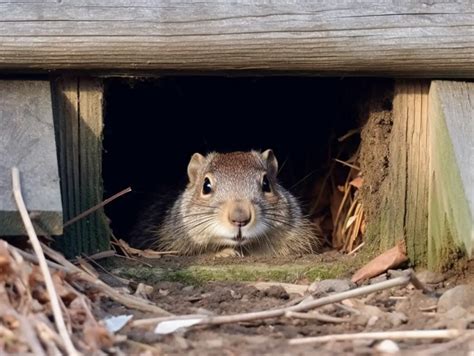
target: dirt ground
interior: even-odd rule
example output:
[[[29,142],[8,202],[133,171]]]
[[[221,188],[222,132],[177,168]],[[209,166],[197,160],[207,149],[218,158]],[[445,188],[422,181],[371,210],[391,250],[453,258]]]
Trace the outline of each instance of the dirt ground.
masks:
[[[128,354],[245,355],[277,354],[281,355],[332,354],[354,354],[361,355],[377,353],[378,342],[370,340],[335,342],[301,345],[290,345],[287,340],[303,337],[347,333],[444,328],[446,323],[433,308],[441,292],[459,284],[474,284],[474,265],[472,261],[457,269],[444,274],[438,274],[426,282],[437,292],[428,296],[409,285],[405,287],[396,287],[352,300],[348,304],[360,311],[359,316],[350,311],[350,307],[331,305],[318,309],[320,313],[339,318],[346,318],[340,323],[284,317],[212,326],[195,326],[167,335],[153,334],[154,324],[145,333],[143,328],[137,329],[127,326],[119,333],[129,338],[119,347]],[[302,300],[302,294],[288,292],[281,286],[273,285],[263,288],[250,281],[233,282],[229,281],[200,281],[193,280],[169,281],[164,278],[150,278],[141,276],[133,277],[134,282],[143,282],[154,287],[149,298],[162,308],[176,315],[199,314],[226,315],[254,311],[266,310],[296,303]],[[271,267],[289,263],[300,264],[310,263],[313,257],[306,256],[291,260],[261,259],[257,261],[244,258],[215,260],[203,258],[197,261],[179,257],[168,257],[157,260],[153,263],[153,268],[158,267],[164,270],[177,270],[197,264],[211,266],[261,264]],[[467,350],[474,349],[474,339],[453,342],[438,340],[401,340],[395,341],[403,353],[410,354],[418,350],[422,354],[442,354],[447,350],[454,350],[460,354],[467,354]],[[148,318],[153,315],[127,310],[111,302],[101,307],[102,316],[134,313],[134,319]],[[110,264],[108,269],[115,274],[143,265],[139,262],[119,260]],[[313,258],[317,261],[330,261],[337,257],[332,251]],[[296,275],[292,283],[308,285],[312,282],[305,275]],[[325,291],[313,292],[314,299],[332,293],[330,288]],[[353,271],[349,268],[337,278],[346,279]],[[372,282],[384,280],[383,275]],[[304,296],[312,294],[305,291]]]

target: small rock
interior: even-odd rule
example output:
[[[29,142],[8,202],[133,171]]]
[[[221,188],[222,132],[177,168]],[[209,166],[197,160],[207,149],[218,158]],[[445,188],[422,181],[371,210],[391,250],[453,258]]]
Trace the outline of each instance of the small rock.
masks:
[[[400,348],[399,347],[394,341],[390,340],[384,340],[375,346],[375,350],[383,354],[394,354],[400,352]]]
[[[376,284],[387,280],[387,274],[385,273],[382,274],[376,277],[372,278],[369,280],[370,284]]]
[[[388,277],[393,278],[402,277],[400,276],[405,276],[407,270],[403,270],[399,269],[395,270],[393,269],[389,269],[387,272]]]
[[[235,290],[230,290],[230,291],[232,298],[237,299],[241,299],[242,297],[240,293],[233,291]]]
[[[308,292],[318,295],[322,294],[337,293],[346,291],[351,289],[357,286],[349,280],[337,279],[327,279],[312,283],[308,288]]]
[[[210,339],[212,340],[207,340],[205,343],[208,348],[220,348],[224,346],[224,341],[221,339]]]
[[[399,312],[391,312],[393,313],[389,313],[388,318],[389,322],[391,323],[393,327],[397,327],[407,322],[408,321],[408,317],[403,313]]]
[[[166,289],[159,289],[158,293],[162,296],[166,296],[170,294],[170,291]]]
[[[455,306],[443,314],[443,317],[447,319],[454,320],[462,318],[464,318],[468,313],[466,309],[458,305],[456,306]]]
[[[439,298],[438,303],[438,312],[442,313],[447,311],[457,306],[467,309],[474,307],[474,286],[466,285],[460,285],[448,290]]]
[[[428,271],[429,270],[424,270],[419,272],[418,273],[417,271],[416,276],[422,283],[427,284],[437,284],[442,282],[447,278],[444,274],[436,272]]]
[[[469,325],[474,319],[474,315],[467,310],[460,306],[456,306],[444,313],[438,313],[438,321],[436,324],[436,326],[440,325],[441,327],[452,328],[462,330],[467,329]]]
[[[192,285],[188,286],[187,286],[182,289],[182,292],[188,293],[194,290],[194,286]]]
[[[265,296],[271,297],[279,299],[289,299],[289,296],[285,289],[283,287],[276,285],[270,287],[264,291]]]
[[[368,327],[374,326],[380,318],[379,317],[374,315],[375,316],[372,316],[368,319],[367,324]]]

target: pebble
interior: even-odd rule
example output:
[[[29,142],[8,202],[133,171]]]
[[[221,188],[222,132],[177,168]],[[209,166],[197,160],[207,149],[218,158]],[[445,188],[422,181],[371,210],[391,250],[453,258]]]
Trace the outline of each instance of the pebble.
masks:
[[[407,322],[408,320],[408,318],[404,313],[400,312],[391,312],[390,314],[389,312],[388,319],[390,323],[391,323],[393,327],[397,327]]]
[[[443,274],[438,272],[434,272],[426,270],[422,271],[418,272],[417,271],[416,276],[422,283],[427,284],[437,284],[443,282],[446,278],[447,277]]]
[[[384,340],[376,345],[375,347],[376,351],[377,351],[383,354],[394,354],[400,352],[400,348],[399,347],[394,341],[390,340]]]
[[[341,279],[328,279],[312,283],[308,288],[308,292],[318,295],[321,294],[337,293],[346,291],[356,287],[354,283],[349,280]]]
[[[289,299],[289,296],[285,289],[283,287],[276,285],[275,285],[268,288],[264,291],[265,296],[271,297],[279,299]]]
[[[385,273],[382,274],[376,277],[370,279],[370,284],[376,284],[387,280],[387,274]]]
[[[460,285],[448,290],[439,298],[438,303],[438,312],[444,313],[444,312],[448,311],[456,306],[459,306],[468,309],[474,306],[474,286],[466,285]]]

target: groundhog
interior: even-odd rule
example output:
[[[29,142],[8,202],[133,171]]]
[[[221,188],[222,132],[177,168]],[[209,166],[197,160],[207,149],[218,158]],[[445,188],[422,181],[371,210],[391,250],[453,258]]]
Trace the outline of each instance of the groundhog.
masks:
[[[285,256],[289,255],[315,252],[318,240],[313,227],[309,220],[303,215],[301,207],[296,198],[277,182],[278,162],[272,150],[267,150],[262,153],[256,151],[224,153],[211,152],[205,156],[198,153],[193,154],[187,168],[189,183],[165,212],[164,217],[153,204],[134,230],[132,242],[141,246],[160,250],[171,251],[181,255],[194,255],[213,252],[217,256],[237,256],[261,254]]]

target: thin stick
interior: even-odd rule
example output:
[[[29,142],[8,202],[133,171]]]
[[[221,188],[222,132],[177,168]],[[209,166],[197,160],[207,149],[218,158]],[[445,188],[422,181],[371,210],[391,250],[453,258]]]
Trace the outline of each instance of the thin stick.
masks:
[[[92,264],[101,269],[101,271],[118,281],[120,281],[125,286],[129,286],[131,282],[130,280],[117,276],[108,271],[107,269],[102,266],[96,261],[92,259],[90,259],[90,256],[84,256],[84,258],[90,262]]]
[[[46,354],[43,349],[34,330],[27,317],[20,315],[15,312],[15,316],[20,324],[20,331],[26,339],[27,342],[30,347],[33,354],[41,356]]]
[[[38,258],[34,255],[29,253],[9,244],[7,244],[7,248],[9,249],[11,253],[17,253],[23,258],[28,261],[33,263],[38,264]],[[48,260],[46,260],[47,263],[50,268],[52,268],[66,272],[68,272],[67,268],[63,266]]]
[[[63,228],[64,228],[82,219],[91,214],[97,210],[103,207],[114,200],[127,193],[131,192],[131,187],[129,187],[121,191],[106,199],[100,203],[92,207],[81,213],[75,217],[69,220],[63,224]]]
[[[311,320],[315,320],[328,323],[341,323],[350,322],[350,318],[340,318],[327,315],[317,312],[304,313],[291,311],[287,311],[284,315],[285,317],[290,318],[304,319]]]
[[[441,354],[445,354],[448,350],[458,346],[465,342],[469,339],[474,337],[474,334],[470,333],[465,333],[465,334],[456,339],[448,341],[448,342],[430,347],[429,348],[418,351],[414,350],[413,354],[419,356],[423,356]]]
[[[48,256],[64,266],[69,270],[80,278],[94,285],[110,298],[130,308],[139,310],[168,316],[172,314],[146,300],[132,295],[124,294],[106,284],[99,279],[94,278],[70,262],[60,254],[42,243],[43,249]]]
[[[357,166],[347,162],[340,160],[336,158],[334,160],[337,162],[342,164],[359,171],[361,170],[361,168]]]
[[[25,228],[33,248],[38,259],[39,266],[43,274],[55,321],[59,333],[64,341],[66,349],[69,355],[79,355],[78,351],[75,348],[67,331],[60,307],[59,301],[48,266],[39,241],[30,218],[21,193],[20,174],[17,167],[12,167],[12,181],[14,198],[22,219]]]
[[[361,129],[359,128],[355,128],[357,129],[352,129],[350,130],[345,134],[337,139],[338,142],[341,142],[345,140],[355,134],[360,133]]]
[[[463,331],[456,329],[447,329],[445,330],[418,330],[398,331],[376,332],[370,332],[350,334],[336,334],[317,337],[294,338],[289,340],[289,345],[298,345],[312,343],[322,343],[331,341],[342,341],[366,339],[379,340],[389,339],[394,340],[417,339],[453,339],[463,335]]]
[[[100,252],[87,256],[83,256],[90,260],[97,260],[111,257],[115,256],[116,252],[113,250],[108,250]]]
[[[350,255],[354,254],[365,245],[365,242],[363,242],[360,244],[354,249],[347,254]]]
[[[351,290],[335,294],[314,300],[300,303],[292,306],[255,312],[230,315],[204,317],[197,325],[216,325],[257,320],[260,319],[273,318],[283,316],[289,311],[300,312],[317,308],[325,305],[339,302],[346,299],[360,296],[387,289],[408,284],[411,280],[413,272],[410,270],[402,276],[375,284],[361,287]],[[179,317],[179,319],[183,319],[184,315]],[[175,318],[170,319],[174,320]]]

